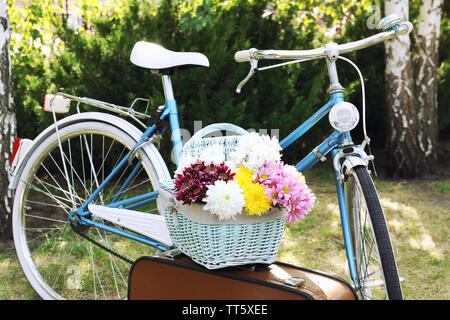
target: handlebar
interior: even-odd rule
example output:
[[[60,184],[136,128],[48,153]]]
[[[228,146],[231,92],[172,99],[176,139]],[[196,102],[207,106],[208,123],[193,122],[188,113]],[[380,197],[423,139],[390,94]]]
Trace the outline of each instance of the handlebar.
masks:
[[[258,60],[265,59],[296,59],[303,60],[301,59],[321,58],[327,56],[327,47],[321,47],[321,48],[306,50],[260,50],[254,49],[244,50],[236,52],[234,57],[236,62],[248,62],[254,59]],[[392,38],[399,35],[405,35],[412,31],[413,27],[410,22],[401,22],[397,27],[387,31],[382,32],[364,39],[344,44],[338,45],[338,53],[346,53],[366,48]]]
[[[331,60],[336,60],[340,54],[346,53],[366,48],[400,35],[407,35],[413,30],[413,26],[411,22],[403,22],[396,14],[385,17],[381,20],[379,24],[383,31],[377,34],[360,40],[339,45],[332,43],[320,48],[305,50],[258,50],[254,48],[246,50],[237,51],[234,56],[235,62],[250,62],[250,70],[246,78],[241,81],[235,92],[239,93],[245,84],[254,74],[257,70],[263,70],[288,64],[293,63],[301,62],[314,59],[327,57]],[[263,59],[280,60],[285,59],[293,61],[278,64],[262,68],[257,68],[258,61]]]
[[[251,52],[257,50],[253,48],[248,50],[237,51],[234,56],[235,61],[238,62],[249,62],[252,57],[251,54]]]

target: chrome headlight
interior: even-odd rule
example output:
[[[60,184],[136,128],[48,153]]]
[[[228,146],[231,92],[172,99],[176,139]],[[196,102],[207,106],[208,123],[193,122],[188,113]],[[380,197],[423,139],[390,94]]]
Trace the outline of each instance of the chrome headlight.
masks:
[[[359,113],[356,107],[352,104],[348,102],[340,102],[332,107],[329,113],[329,121],[331,125],[335,130],[343,132],[352,130],[356,127],[359,121]]]

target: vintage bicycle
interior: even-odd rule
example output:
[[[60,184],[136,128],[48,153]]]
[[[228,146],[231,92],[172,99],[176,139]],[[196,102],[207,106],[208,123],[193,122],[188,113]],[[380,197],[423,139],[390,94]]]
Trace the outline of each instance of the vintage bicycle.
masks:
[[[126,299],[128,273],[131,263],[140,256],[170,252],[175,249],[160,211],[160,181],[172,178],[158,148],[162,134],[169,127],[175,162],[179,162],[183,146],[177,110],[170,75],[190,67],[209,66],[209,60],[202,53],[174,52],[155,44],[141,41],[136,43],[131,54],[131,62],[161,76],[166,103],[151,114],[135,111],[135,104],[145,99],[137,98],[129,108],[101,101],[62,93],[46,96],[45,109],[53,114],[54,123],[37,136],[17,162],[10,187],[15,194],[12,214],[14,241],[19,261],[25,275],[33,288],[43,299]],[[236,62],[250,62],[250,72],[237,88],[238,93],[255,72],[292,63],[297,63],[315,59],[325,59],[330,80],[329,101],[312,116],[279,143],[284,150],[328,114],[335,131],[296,165],[298,171],[305,172],[329,154],[332,154],[345,248],[348,260],[349,278],[360,298],[367,299],[382,297],[390,299],[403,299],[402,290],[393,249],[383,211],[367,165],[373,158],[364,151],[369,141],[365,128],[364,82],[358,67],[340,55],[377,44],[397,36],[408,34],[412,29],[411,23],[401,21],[397,16],[388,16],[381,21],[383,31],[362,40],[339,45],[332,43],[320,48],[309,50],[262,50],[252,49],[236,52]],[[335,62],[341,58],[356,68],[361,78],[363,96],[362,114],[365,141],[355,145],[349,132],[359,123],[359,112],[355,106],[344,101],[343,88],[339,81]],[[281,59],[290,61],[258,69],[258,61],[263,59]],[[56,114],[67,112],[72,101],[76,102],[77,113],[58,120]],[[81,105],[89,105],[108,112],[81,112]],[[129,117],[135,123],[125,120],[123,116]]]

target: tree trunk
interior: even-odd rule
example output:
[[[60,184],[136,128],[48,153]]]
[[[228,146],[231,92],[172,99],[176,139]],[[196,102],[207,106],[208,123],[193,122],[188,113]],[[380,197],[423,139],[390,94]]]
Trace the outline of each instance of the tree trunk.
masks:
[[[11,26],[8,15],[8,8],[5,0],[0,0],[0,241],[11,239],[12,235],[11,228],[12,200],[12,194],[8,190],[8,186],[10,179],[10,167],[9,160],[11,155],[12,147],[16,130],[16,124],[13,100],[12,69],[11,63],[10,50],[9,50],[11,34]]]
[[[409,36],[401,36],[385,43],[385,49],[386,63],[385,76],[388,112],[388,130],[386,148],[386,172],[389,176],[412,177],[420,176],[423,172],[423,157],[420,153],[418,137],[419,131],[418,119],[415,104],[414,94],[413,69],[410,54],[410,41]],[[385,15],[396,14],[405,21],[409,20],[408,0],[387,0],[385,3]]]
[[[439,62],[438,51],[440,27],[441,15],[441,0],[423,0],[420,10],[419,20],[417,30],[413,31],[415,36],[415,45],[413,49],[413,58],[416,99],[416,106],[419,124],[419,142],[420,152],[424,155],[425,166],[424,171],[429,172],[433,172],[437,161],[438,113],[437,93],[438,87],[437,69]]]

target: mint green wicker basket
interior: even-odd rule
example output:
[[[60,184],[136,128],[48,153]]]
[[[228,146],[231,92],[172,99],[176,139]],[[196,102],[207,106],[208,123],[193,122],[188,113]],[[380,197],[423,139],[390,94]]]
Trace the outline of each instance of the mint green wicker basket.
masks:
[[[221,221],[205,222],[193,221],[191,215],[189,219],[183,212],[183,205],[172,198],[173,206],[168,206],[162,210],[173,243],[185,254],[193,260],[209,269],[215,269],[224,267],[258,263],[269,264],[275,261],[278,250],[283,234],[285,223],[285,219],[277,208],[273,213],[266,214],[260,217],[246,217],[242,214],[244,220],[234,220],[226,222]],[[195,157],[205,148],[217,143],[224,145],[225,156],[236,147],[239,136],[246,133],[244,129],[228,124],[216,124],[205,127],[193,136],[183,148],[183,154]],[[206,138],[202,136],[217,130],[233,131],[239,135]],[[173,180],[160,181],[162,189],[170,192],[173,188]],[[199,206],[188,209],[202,211],[199,215],[210,215]]]

